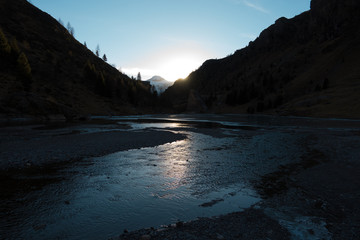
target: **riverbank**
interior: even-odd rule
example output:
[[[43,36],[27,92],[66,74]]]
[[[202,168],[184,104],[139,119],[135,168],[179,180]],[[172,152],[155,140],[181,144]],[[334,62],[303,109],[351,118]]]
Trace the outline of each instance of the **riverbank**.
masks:
[[[17,169],[46,166],[46,165],[73,161],[88,157],[101,156],[120,151],[145,147],[152,147],[186,138],[186,136],[168,131],[156,131],[152,130],[134,131],[120,131],[129,128],[125,125],[118,125],[114,123],[105,124],[66,124],[62,123],[61,125],[31,125],[7,127],[0,128],[0,170]]]

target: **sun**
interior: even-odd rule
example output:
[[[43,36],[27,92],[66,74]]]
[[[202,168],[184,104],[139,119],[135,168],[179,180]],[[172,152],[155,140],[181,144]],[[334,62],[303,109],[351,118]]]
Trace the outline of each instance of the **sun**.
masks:
[[[137,67],[128,67],[122,68],[122,71],[130,76],[136,77],[139,71],[144,80],[150,79],[154,76],[160,76],[168,81],[173,82],[181,78],[185,78],[192,72],[200,67],[207,59],[211,59],[214,54],[208,50],[204,50],[201,46],[195,45],[186,45],[182,46],[181,44],[176,46],[166,47],[160,50],[153,51],[145,55],[134,63],[132,65]]]
[[[198,58],[194,56],[178,56],[180,57],[175,57],[171,58],[167,61],[162,64],[159,69],[159,75],[166,79],[166,80],[174,82],[180,78],[186,78],[191,72],[195,70],[201,65],[203,61]]]

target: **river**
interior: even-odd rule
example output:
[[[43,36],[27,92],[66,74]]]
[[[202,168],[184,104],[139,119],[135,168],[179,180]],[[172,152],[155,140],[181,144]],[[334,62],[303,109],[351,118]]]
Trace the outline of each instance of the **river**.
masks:
[[[321,145],[325,150],[339,153],[340,149],[331,149],[323,144],[331,136],[333,142],[340,141],[342,136],[359,132],[359,121],[332,119],[327,120],[306,118],[236,115],[147,115],[106,118],[116,123],[105,128],[80,125],[72,126],[70,130],[80,134],[99,131],[131,131],[135,132],[154,131],[169,131],[186,135],[186,139],[151,147],[126,150],[97,157],[90,157],[57,166],[55,170],[47,171],[37,171],[17,177],[32,183],[31,187],[25,190],[15,184],[20,190],[13,189],[16,194],[2,194],[0,227],[1,239],[107,239],[118,235],[125,230],[133,230],[146,227],[157,227],[166,224],[229,213],[247,208],[262,200],[252,185],[263,175],[277,170],[279,166],[300,161],[303,155],[315,145]]]

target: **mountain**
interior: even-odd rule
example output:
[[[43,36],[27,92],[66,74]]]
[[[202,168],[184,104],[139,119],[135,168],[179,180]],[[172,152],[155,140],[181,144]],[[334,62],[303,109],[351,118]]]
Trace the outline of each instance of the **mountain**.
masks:
[[[151,111],[157,97],[151,93],[151,86],[138,81],[133,80],[126,76],[94,54],[85,46],[77,41],[67,29],[62,26],[59,22],[46,13],[40,10],[25,0],[0,0],[0,114],[17,116],[25,115],[40,116],[49,118],[54,115],[65,117],[70,119],[89,114],[102,115],[128,113],[138,113]]]
[[[314,116],[319,117],[339,117],[360,118],[360,68],[360,32],[358,28],[360,21],[360,0],[312,0],[310,10],[291,19],[281,18],[262,32],[258,38],[246,47],[223,59],[215,59],[206,61],[199,69],[191,73],[187,79],[177,81],[162,95],[163,101],[171,108],[178,112],[188,111],[203,112],[274,113],[285,115]]]
[[[159,94],[163,93],[166,89],[172,85],[173,83],[168,81],[163,78],[159,76],[154,76],[150,79],[145,81],[151,84],[156,92]]]

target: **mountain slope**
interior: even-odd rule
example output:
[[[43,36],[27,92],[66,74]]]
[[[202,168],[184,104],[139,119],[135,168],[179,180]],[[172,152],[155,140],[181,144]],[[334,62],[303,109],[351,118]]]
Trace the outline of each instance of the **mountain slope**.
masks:
[[[360,103],[357,99],[360,94],[360,61],[358,57],[360,53],[360,33],[357,28],[360,21],[360,2],[355,0],[311,0],[311,10],[303,13],[291,19],[280,18],[271,26],[262,32],[259,37],[245,48],[237,51],[232,55],[222,59],[206,61],[198,70],[194,72],[185,80],[178,81],[164,93],[165,102],[171,102],[168,106],[173,107],[178,111],[248,112],[266,112],[270,113],[276,111],[281,114],[328,117],[360,117]]]
[[[49,15],[43,12],[24,0],[0,0],[0,113],[7,114],[23,114],[48,116],[54,114],[61,114],[68,118],[89,114],[133,113],[151,108],[154,97],[150,90],[150,86],[144,84],[139,81],[135,81],[124,75],[96,56],[89,50],[75,39],[65,28]]]

